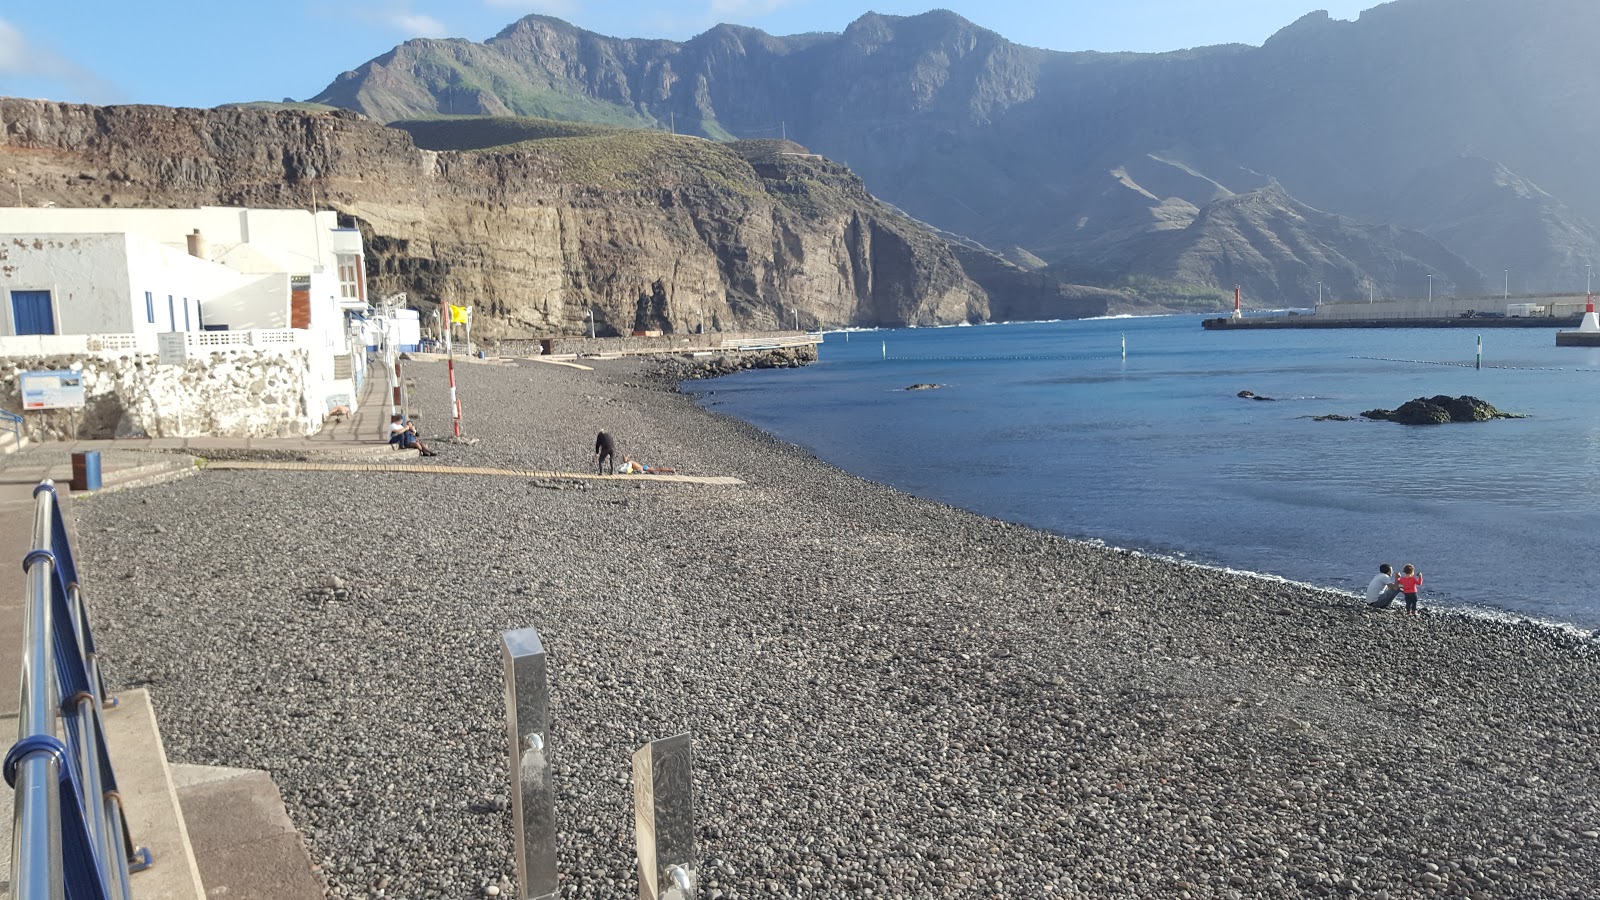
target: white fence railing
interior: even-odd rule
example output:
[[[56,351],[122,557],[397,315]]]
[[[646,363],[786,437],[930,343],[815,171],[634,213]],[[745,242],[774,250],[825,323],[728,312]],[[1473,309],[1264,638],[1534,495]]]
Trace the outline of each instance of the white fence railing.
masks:
[[[37,356],[80,356],[91,355],[111,358],[141,354],[156,354],[158,350],[156,333],[118,333],[107,334],[0,336],[0,357]],[[191,354],[297,347],[310,349],[315,345],[312,332],[300,329],[259,329],[230,331],[185,331],[187,348]]]

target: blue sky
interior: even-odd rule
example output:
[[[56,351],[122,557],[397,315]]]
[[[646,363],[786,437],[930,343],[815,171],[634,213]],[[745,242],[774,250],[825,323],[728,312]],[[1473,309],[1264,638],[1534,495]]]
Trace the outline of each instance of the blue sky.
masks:
[[[25,0],[0,6],[0,94],[78,102],[211,106],[226,102],[313,96],[336,76],[412,37],[462,37],[483,41],[520,16],[535,12],[558,16],[590,30],[614,36],[684,39],[722,21],[748,25],[776,34],[839,30],[868,10],[904,16],[943,6],[1016,42],[1053,49],[1159,51],[1228,42],[1258,44],[1306,12],[1321,8],[1342,19],[1353,19],[1374,0],[1162,0],[766,0],[344,0],[279,0],[269,3],[235,0],[207,3],[158,3],[153,0]]]

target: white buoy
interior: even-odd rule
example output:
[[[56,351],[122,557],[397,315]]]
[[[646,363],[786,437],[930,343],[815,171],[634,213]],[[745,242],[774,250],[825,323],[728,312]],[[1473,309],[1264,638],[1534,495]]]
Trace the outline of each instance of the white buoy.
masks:
[[[1125,361],[1127,353],[1125,332],[1121,336],[1121,356]]]
[[[887,357],[886,341],[882,345],[882,356],[886,361]]]

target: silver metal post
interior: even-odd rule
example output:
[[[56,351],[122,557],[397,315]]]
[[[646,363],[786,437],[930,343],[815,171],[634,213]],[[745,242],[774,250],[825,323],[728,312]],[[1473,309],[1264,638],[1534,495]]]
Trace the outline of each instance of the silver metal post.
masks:
[[[18,764],[14,801],[14,833],[12,849],[12,896],[50,898],[54,900],[64,897],[64,875],[59,843],[60,807],[60,761],[53,755],[34,753]]]
[[[695,868],[692,787],[692,737],[688,732],[648,743],[633,754],[633,774],[636,838],[639,870],[640,900],[691,900],[696,896],[698,879]]]
[[[12,893],[18,897],[58,898],[64,896],[63,865],[60,850],[60,766],[68,761],[49,752],[37,751],[24,757],[18,766],[14,803],[12,862]],[[18,740],[41,734],[58,738],[58,690],[54,673],[54,648],[51,636],[53,564],[47,559],[36,558],[27,563]],[[49,490],[36,491],[33,548],[48,549],[52,544],[54,498]]]
[[[544,900],[557,895],[556,833],[552,771],[548,745],[549,703],[546,654],[536,629],[530,628],[502,632],[508,735],[510,747],[509,770],[520,900]]]

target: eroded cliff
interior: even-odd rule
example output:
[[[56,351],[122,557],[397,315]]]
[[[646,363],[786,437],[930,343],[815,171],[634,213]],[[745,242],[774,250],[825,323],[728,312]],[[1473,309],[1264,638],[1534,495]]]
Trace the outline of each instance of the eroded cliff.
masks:
[[[366,233],[373,295],[404,291],[419,306],[443,300],[479,307],[478,334],[520,335],[580,331],[593,307],[600,332],[652,328],[737,327],[824,326],[947,323],[987,318],[988,296],[964,272],[944,241],[870,196],[850,171],[790,144],[771,142],[723,145],[696,138],[638,131],[544,139],[493,150],[436,152],[418,148],[410,135],[347,112],[315,113],[234,108],[203,110],[142,106],[101,107],[0,98],[0,170],[16,181],[14,202],[67,206],[176,207],[195,205],[311,206],[337,209]]]

